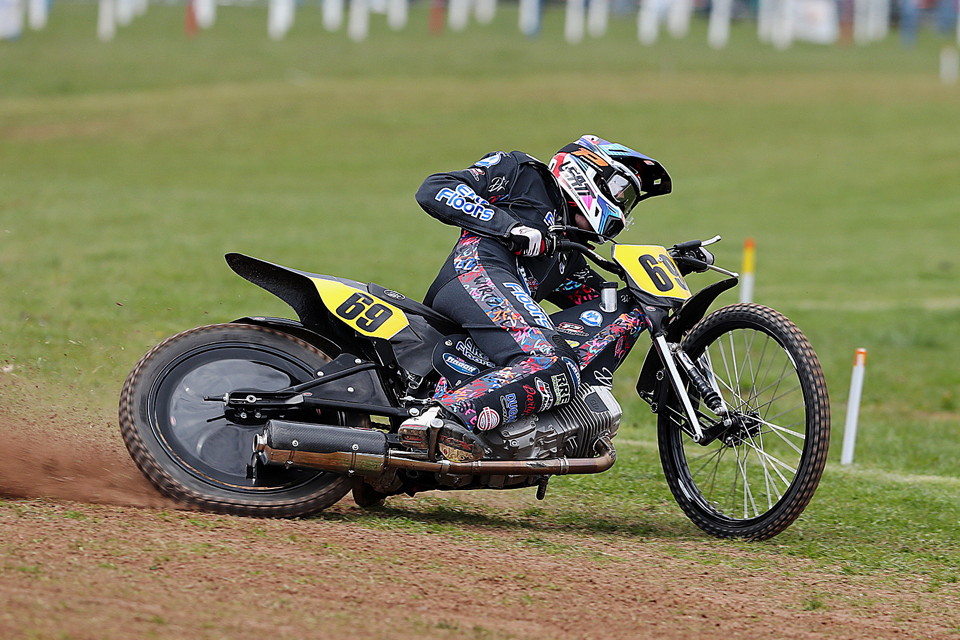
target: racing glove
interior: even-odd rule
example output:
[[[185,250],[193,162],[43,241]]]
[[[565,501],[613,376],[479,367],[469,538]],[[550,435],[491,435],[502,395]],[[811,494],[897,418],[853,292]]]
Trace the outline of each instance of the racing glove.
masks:
[[[509,236],[513,247],[516,251],[526,257],[533,257],[541,255],[546,252],[546,244],[542,233],[537,229],[522,225],[514,226],[509,232]]]

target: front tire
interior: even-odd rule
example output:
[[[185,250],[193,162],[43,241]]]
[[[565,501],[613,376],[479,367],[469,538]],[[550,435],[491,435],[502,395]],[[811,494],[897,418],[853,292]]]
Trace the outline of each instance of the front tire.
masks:
[[[208,511],[247,516],[292,517],[314,513],[339,501],[351,489],[351,481],[342,475],[312,470],[260,469],[252,478],[249,472],[254,437],[264,424],[237,424],[224,417],[224,403],[203,399],[223,397],[229,391],[244,389],[274,391],[315,378],[316,371],[332,358],[299,338],[265,327],[241,324],[222,324],[200,327],[172,336],[147,352],[126,379],[120,398],[119,418],[122,436],[129,452],[139,469],[162,494],[182,503]],[[346,418],[342,413],[320,416],[320,421],[330,424],[345,424]]]
[[[689,422],[675,394],[658,416],[658,438],[661,460],[668,484],[680,507],[696,526],[709,534],[723,538],[768,539],[783,531],[803,512],[817,487],[827,458],[830,429],[829,403],[824,377],[816,355],[807,339],[791,321],[775,310],[752,303],[727,306],[707,316],[690,331],[681,346],[705,373],[712,369],[720,395],[735,417],[735,424],[705,447],[692,441]],[[718,418],[703,405],[697,409],[708,421]]]

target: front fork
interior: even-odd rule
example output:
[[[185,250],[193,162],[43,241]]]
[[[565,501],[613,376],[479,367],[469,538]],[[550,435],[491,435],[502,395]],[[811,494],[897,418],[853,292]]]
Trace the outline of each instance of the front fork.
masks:
[[[653,345],[665,366],[671,386],[683,405],[684,411],[693,430],[693,441],[699,443],[704,442],[705,436],[684,381],[680,374],[682,368],[686,376],[709,409],[722,418],[725,425],[731,420],[729,410],[721,395],[711,371],[706,376],[677,343],[668,343],[664,335],[662,333],[653,336]]]

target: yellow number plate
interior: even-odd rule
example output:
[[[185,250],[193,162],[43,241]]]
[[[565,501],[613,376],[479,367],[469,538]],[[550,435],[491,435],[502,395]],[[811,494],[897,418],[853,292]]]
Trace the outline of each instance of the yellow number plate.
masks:
[[[613,259],[623,267],[635,285],[645,292],[658,297],[686,300],[692,295],[676,265],[664,247],[652,245],[615,245],[613,253]]]
[[[386,339],[391,338],[410,324],[402,310],[366,292],[337,281],[311,278],[315,285],[325,305],[341,320],[364,335]]]

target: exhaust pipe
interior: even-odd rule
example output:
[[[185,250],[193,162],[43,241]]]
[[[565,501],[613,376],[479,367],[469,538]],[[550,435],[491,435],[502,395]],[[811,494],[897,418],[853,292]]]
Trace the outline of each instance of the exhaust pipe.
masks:
[[[616,452],[609,437],[600,437],[594,445],[600,457],[593,458],[561,458],[526,460],[483,460],[471,462],[429,461],[390,455],[385,433],[370,429],[269,420],[263,433],[257,435],[254,444],[255,453],[263,464],[291,467],[304,467],[351,475],[355,474],[375,476],[389,469],[405,469],[444,475],[525,475],[530,476],[601,473],[612,467],[616,460]]]

